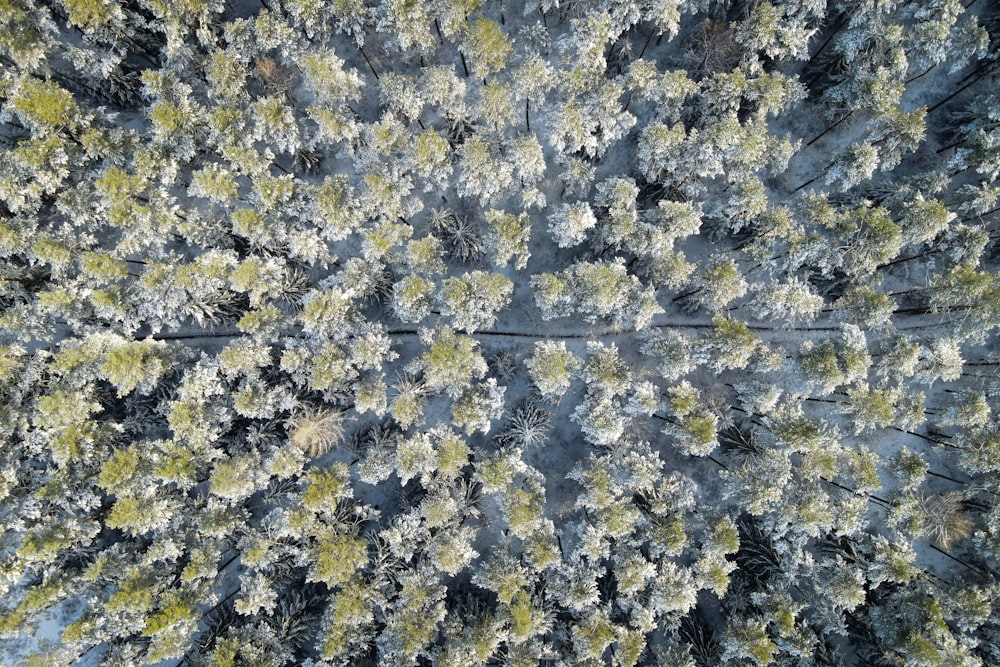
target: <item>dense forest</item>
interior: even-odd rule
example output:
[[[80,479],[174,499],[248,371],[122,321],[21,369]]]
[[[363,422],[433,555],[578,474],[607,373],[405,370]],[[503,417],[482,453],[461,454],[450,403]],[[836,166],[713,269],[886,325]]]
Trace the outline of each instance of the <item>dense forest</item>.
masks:
[[[1000,258],[1000,5],[984,0],[0,0],[0,663],[25,666],[592,667],[826,666],[985,667],[1000,664]]]

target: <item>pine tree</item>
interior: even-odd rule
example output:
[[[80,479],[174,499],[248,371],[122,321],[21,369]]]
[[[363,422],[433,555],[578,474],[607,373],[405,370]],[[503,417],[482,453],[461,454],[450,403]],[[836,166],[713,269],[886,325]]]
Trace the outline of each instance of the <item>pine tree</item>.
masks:
[[[169,370],[172,356],[168,347],[164,342],[147,339],[143,341],[123,341],[108,352],[106,360],[101,368],[102,373],[117,390],[119,396],[123,396],[134,390],[147,394],[153,391],[161,377]]]
[[[480,16],[471,22],[467,33],[460,47],[464,55],[468,57],[468,62],[471,69],[476,78],[483,79],[503,69],[512,51],[512,47],[502,29],[497,23],[486,17]]]
[[[550,214],[548,229],[555,239],[559,247],[564,248],[580,244],[585,240],[587,231],[597,226],[597,221],[588,203],[584,201],[571,204],[565,203],[560,205]]]
[[[393,306],[396,316],[403,322],[418,323],[431,314],[432,310],[432,296],[435,290],[434,283],[418,275],[409,275],[393,285]]]
[[[454,326],[469,333],[490,327],[495,323],[498,313],[510,300],[513,290],[513,283],[506,277],[498,273],[487,273],[480,271],[474,271],[458,277],[449,278],[445,280],[438,294],[437,298],[441,305],[442,313],[451,317]]]
[[[497,198],[508,190],[513,183],[513,165],[503,159],[500,148],[495,141],[476,135],[465,140],[458,152],[460,156],[459,192],[465,196],[478,197],[483,206]]]
[[[452,406],[452,422],[456,427],[464,429],[466,435],[471,435],[476,431],[488,432],[492,426],[493,421],[500,418],[504,409],[504,396],[506,387],[498,386],[495,378],[488,378],[485,382],[471,385],[464,390],[455,400]]]
[[[447,183],[452,172],[451,153],[447,140],[431,127],[418,135],[413,143],[411,159],[417,174],[427,181],[423,190],[428,191],[436,189],[442,189]]]
[[[667,390],[669,410],[677,420],[671,422],[664,428],[664,432],[673,437],[675,446],[683,453],[695,456],[708,456],[718,445],[717,434],[719,418],[703,405],[700,405],[701,399],[700,392],[689,383],[685,381]]]
[[[748,305],[754,315],[760,319],[773,319],[790,325],[797,320],[809,321],[815,317],[824,304],[822,297],[813,292],[808,283],[798,280],[793,280],[787,283],[773,283],[765,287],[756,293]]]
[[[715,329],[713,334],[702,340],[699,346],[699,355],[696,359],[711,359],[711,365],[715,370],[719,371],[729,368],[744,368],[749,364],[751,357],[761,343],[760,339],[752,333],[747,324],[718,315],[712,319]]]
[[[748,287],[737,266],[732,260],[718,260],[711,263],[699,273],[695,283],[695,291],[691,294],[690,298],[697,307],[704,307],[713,311],[719,311],[734,300],[743,296],[747,292]]]
[[[808,25],[806,17],[796,15],[791,7],[787,8],[773,5],[767,1],[753,7],[747,19],[739,24],[736,30],[736,40],[752,51],[762,52],[768,58],[778,60],[785,57],[804,59],[808,56],[808,42],[817,29]]]
[[[377,19],[375,27],[377,31],[386,33],[402,52],[413,50],[425,55],[432,53],[438,43],[431,31],[431,17],[422,3],[405,0],[382,0],[375,11]]]
[[[542,396],[550,400],[557,400],[569,389],[574,372],[580,367],[580,362],[566,347],[565,341],[539,341],[534,344],[533,354],[525,362],[533,382]]]
[[[513,266],[515,270],[524,270],[531,253],[528,249],[530,239],[531,225],[527,213],[516,215],[493,209],[489,209],[485,214],[489,229],[484,239],[494,258],[495,265],[503,268],[511,259],[515,260]]]
[[[483,377],[487,370],[487,364],[479,350],[479,344],[468,336],[457,334],[446,328],[440,328],[436,330],[421,330],[421,339],[428,348],[410,367],[411,372],[421,371],[425,385],[431,391],[445,391],[452,396],[458,395],[475,379]]]

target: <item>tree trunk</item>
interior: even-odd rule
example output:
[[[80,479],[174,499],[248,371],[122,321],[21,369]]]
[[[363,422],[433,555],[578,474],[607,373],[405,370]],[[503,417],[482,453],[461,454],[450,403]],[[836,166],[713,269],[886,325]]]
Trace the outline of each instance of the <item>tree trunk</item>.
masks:
[[[359,43],[358,47],[364,58],[366,62],[375,76],[376,80],[380,79],[379,75],[368,56],[363,47]]]
[[[928,108],[926,113],[929,114],[935,111],[942,106],[989,74],[995,68],[994,64],[984,68],[982,72],[976,72],[971,80],[966,83],[932,106]]]
[[[855,113],[856,109],[853,109],[833,124],[828,127],[818,135],[806,143],[806,148],[810,146],[851,117]]]

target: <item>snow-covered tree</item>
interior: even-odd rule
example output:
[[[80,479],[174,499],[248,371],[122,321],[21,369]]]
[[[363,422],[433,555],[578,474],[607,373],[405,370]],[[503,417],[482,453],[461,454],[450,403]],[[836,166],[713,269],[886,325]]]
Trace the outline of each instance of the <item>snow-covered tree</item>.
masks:
[[[562,204],[555,208],[549,217],[549,224],[548,229],[555,239],[560,247],[565,248],[580,244],[586,239],[586,232],[597,225],[597,221],[592,210],[587,202],[576,202],[571,204],[567,203]]]
[[[566,347],[565,341],[540,341],[535,343],[533,353],[525,362],[531,377],[536,387],[543,397],[551,400],[559,398],[569,389],[573,374],[580,366],[580,361]]]
[[[515,270],[523,270],[526,266],[531,253],[528,249],[531,226],[527,214],[516,215],[492,209],[486,211],[485,215],[489,228],[484,240],[494,258],[494,263],[499,267],[504,266],[513,258]]]
[[[499,311],[509,303],[513,290],[513,283],[502,274],[474,271],[458,277],[449,278],[445,280],[437,296],[444,314],[450,316],[455,327],[471,333],[477,330],[491,327],[497,319]]]

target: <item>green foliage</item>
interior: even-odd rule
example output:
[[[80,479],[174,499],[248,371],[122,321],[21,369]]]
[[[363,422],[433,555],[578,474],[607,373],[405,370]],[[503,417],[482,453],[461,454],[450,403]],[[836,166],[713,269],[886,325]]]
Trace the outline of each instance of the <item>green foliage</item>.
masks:
[[[748,325],[743,322],[720,315],[713,317],[714,332],[705,342],[705,349],[714,357],[712,365],[716,370],[745,368],[749,364],[751,356],[755,351],[760,343],[760,339],[751,332]]]
[[[342,586],[352,579],[357,571],[365,566],[368,561],[367,541],[354,535],[331,533],[320,536],[312,553],[312,565],[308,580],[322,582],[331,588]]]
[[[526,267],[530,252],[528,248],[531,226],[528,216],[524,213],[517,215],[491,209],[485,213],[490,230],[485,239],[488,246],[492,250],[495,265],[500,267],[505,266],[513,257],[514,261],[513,267],[517,270],[522,270]]]
[[[479,350],[479,343],[470,337],[458,334],[448,328],[440,328],[436,330],[424,332],[422,336],[428,346],[417,362],[422,373],[427,388],[433,391],[444,391],[453,396],[459,395],[474,379],[481,378],[487,371],[486,362]]]
[[[471,435],[476,431],[489,432],[493,421],[503,414],[505,387],[498,387],[494,378],[488,378],[484,383],[470,385],[456,398],[452,406],[452,423],[457,427],[464,430],[467,435]]]
[[[747,292],[747,285],[735,263],[730,260],[716,263],[710,266],[699,275],[699,290],[693,297],[699,305],[715,311],[719,311],[733,300],[741,297]]]
[[[471,450],[466,441],[458,434],[449,430],[441,433],[437,445],[437,474],[446,479],[457,477],[468,463]]]
[[[517,563],[510,553],[503,551],[497,550],[482,564],[473,576],[473,583],[494,592],[501,603],[506,604],[511,604],[517,594],[525,588],[529,582],[527,569]]]
[[[99,485],[109,493],[121,494],[122,488],[140,471],[141,452],[138,447],[132,446],[119,450],[102,464],[98,481]]]
[[[766,622],[762,620],[748,619],[742,621],[731,630],[726,636],[724,657],[728,659],[748,659],[753,665],[767,665],[772,664],[774,657],[778,652],[778,646],[771,640],[766,631]]]
[[[169,511],[169,503],[165,500],[154,500],[146,498],[124,497],[117,500],[104,522],[108,527],[121,529],[135,536],[142,535],[154,530],[166,527],[172,517]]]
[[[540,527],[541,520],[545,502],[544,488],[532,485],[526,486],[516,486],[508,489],[504,496],[504,510],[507,521],[513,534],[522,539],[526,538]]]
[[[80,112],[72,95],[53,81],[26,77],[21,82],[14,97],[10,101],[11,107],[28,123],[42,132],[57,132],[63,129],[75,130],[78,124]]]
[[[349,476],[347,467],[341,462],[325,468],[314,468],[305,476],[304,481],[306,485],[301,500],[303,507],[314,512],[332,512],[336,507],[339,501],[351,497],[352,493],[348,485]]]
[[[498,24],[488,18],[480,16],[471,25],[462,45],[463,52],[468,56],[470,66],[477,78],[484,78],[504,68],[507,59],[513,49],[506,35]]]
[[[348,294],[338,290],[314,292],[309,295],[304,307],[300,316],[304,328],[308,331],[328,331],[342,336],[344,326],[348,325],[354,320],[355,316],[352,310],[353,303]]]
[[[534,344],[533,355],[524,361],[531,377],[541,395],[549,399],[558,399],[569,389],[573,374],[582,364],[572,353],[568,351],[564,342],[560,341],[539,341]]]
[[[210,492],[214,495],[233,501],[239,501],[248,497],[257,490],[259,473],[260,457],[255,454],[242,454],[216,463],[211,476],[210,485]]]
[[[141,341],[128,341],[108,352],[107,357],[101,368],[102,373],[116,388],[120,397],[136,390],[146,395],[154,390],[161,377],[170,370],[170,353],[166,343],[149,339]]]
[[[430,280],[417,275],[409,275],[393,286],[393,305],[395,313],[403,322],[419,322],[431,314],[434,285]]]

